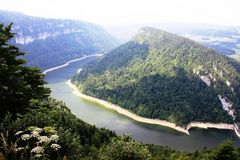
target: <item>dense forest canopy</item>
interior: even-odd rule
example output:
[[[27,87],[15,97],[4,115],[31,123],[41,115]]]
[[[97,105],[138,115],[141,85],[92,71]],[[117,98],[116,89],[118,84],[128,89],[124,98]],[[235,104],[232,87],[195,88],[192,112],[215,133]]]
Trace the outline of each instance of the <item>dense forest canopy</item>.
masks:
[[[179,125],[185,125],[192,121],[225,122],[230,123],[234,120],[238,121],[240,112],[240,64],[236,61],[225,56],[217,53],[213,50],[205,47],[189,39],[185,38],[153,28],[146,27],[141,29],[137,35],[130,41],[113,50],[96,63],[91,63],[85,66],[81,72],[75,75],[72,79],[82,92],[88,95],[103,99],[119,105],[136,113],[142,116],[167,120],[175,123]],[[221,102],[219,96],[223,98],[231,104],[230,110],[233,110],[232,117],[224,110]]]

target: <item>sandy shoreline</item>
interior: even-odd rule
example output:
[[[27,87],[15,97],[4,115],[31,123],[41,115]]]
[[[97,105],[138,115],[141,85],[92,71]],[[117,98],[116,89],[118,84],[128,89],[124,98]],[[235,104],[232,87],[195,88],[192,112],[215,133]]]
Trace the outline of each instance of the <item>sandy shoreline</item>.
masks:
[[[67,81],[68,86],[73,89],[73,94],[85,99],[96,102],[106,107],[114,110],[121,114],[122,114],[136,121],[150,124],[154,124],[163,126],[168,127],[174,129],[178,131],[189,135],[189,130],[194,127],[207,129],[208,128],[223,129],[232,130],[236,132],[234,125],[234,124],[219,123],[197,122],[192,122],[187,125],[186,128],[181,127],[176,125],[176,124],[169,122],[165,120],[156,119],[152,119],[139,116],[126,109],[122,108],[119,106],[103,100],[93,97],[86,95],[81,93],[75,85],[69,80],[70,81]],[[239,136],[240,138],[239,134],[235,133]]]
[[[58,66],[47,69],[43,71],[43,74],[45,74],[52,71],[56,70],[60,68],[63,68],[74,62],[78,61],[91,57],[97,56],[101,56],[104,54],[92,54],[94,55],[83,56],[83,57],[70,60],[63,64]]]

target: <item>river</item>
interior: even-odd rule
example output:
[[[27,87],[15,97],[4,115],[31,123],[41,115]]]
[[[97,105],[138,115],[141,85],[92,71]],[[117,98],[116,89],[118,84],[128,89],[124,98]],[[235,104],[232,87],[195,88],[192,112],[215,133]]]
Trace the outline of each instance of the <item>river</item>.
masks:
[[[66,104],[76,116],[86,122],[99,127],[103,127],[108,129],[113,130],[119,135],[126,133],[131,135],[135,139],[144,143],[149,143],[161,145],[165,146],[166,145],[174,149],[185,151],[189,151],[200,150],[205,147],[212,148],[228,139],[231,139],[235,145],[240,146],[240,139],[235,135],[234,131],[227,130],[209,129],[202,129],[194,128],[190,130],[190,136],[165,127],[155,125],[151,125],[137,122],[123,115],[94,103],[85,100],[80,98],[72,93],[72,89],[65,82],[70,79],[72,75],[78,71],[83,65],[97,58],[92,56],[87,58],[80,59],[62,67],[47,72],[45,79],[48,83],[47,86],[52,90],[51,96],[57,99],[65,102]]]

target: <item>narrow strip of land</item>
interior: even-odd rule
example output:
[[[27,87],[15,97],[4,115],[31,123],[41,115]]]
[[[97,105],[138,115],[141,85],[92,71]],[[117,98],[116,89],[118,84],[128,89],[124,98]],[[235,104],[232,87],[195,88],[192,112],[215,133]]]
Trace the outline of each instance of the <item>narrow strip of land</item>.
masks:
[[[77,86],[75,86],[70,80],[68,81],[67,82],[68,86],[72,88],[73,90],[73,94],[74,94],[80,97],[88,100],[93,101],[106,107],[114,110],[121,114],[122,114],[136,121],[144,123],[160,125],[163,126],[168,127],[189,135],[189,131],[190,129],[195,127],[200,128],[206,128],[204,129],[211,128],[220,129],[235,130],[236,133],[236,130],[234,124],[219,123],[199,122],[192,122],[187,125],[186,128],[178,126],[176,124],[169,122],[165,120],[155,119],[153,119],[142,117],[130,111],[119,106],[103,100],[93,97],[83,94],[78,90]],[[240,137],[238,133],[237,135]]]

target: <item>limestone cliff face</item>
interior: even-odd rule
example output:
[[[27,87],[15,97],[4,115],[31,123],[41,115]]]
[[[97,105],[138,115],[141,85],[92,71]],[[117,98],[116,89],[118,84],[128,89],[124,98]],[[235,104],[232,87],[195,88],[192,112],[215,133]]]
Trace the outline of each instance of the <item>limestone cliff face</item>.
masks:
[[[17,12],[0,11],[0,21],[6,24],[13,22],[12,28],[16,35],[12,42],[18,46],[21,50],[27,52],[25,56],[29,65],[33,66],[37,66],[43,69],[49,68],[64,63],[69,60],[87,55],[99,53],[105,53],[117,45],[118,45],[118,41],[109,34],[101,27],[95,24],[90,23],[76,20],[56,19],[49,19],[37,17],[28,16]]]

